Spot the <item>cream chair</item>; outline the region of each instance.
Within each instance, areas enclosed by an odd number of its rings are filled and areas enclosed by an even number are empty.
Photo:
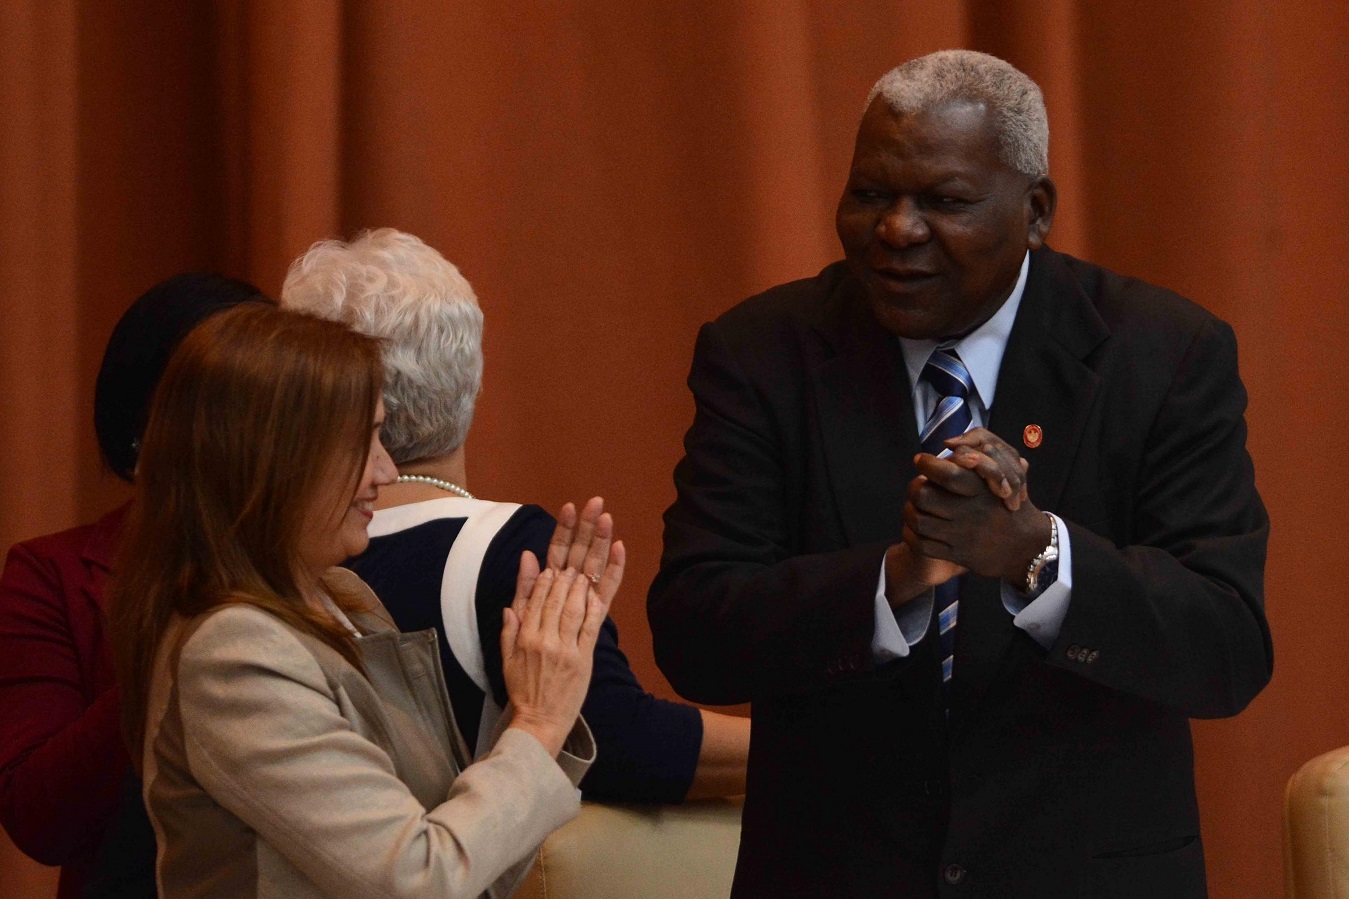
[[[1290,780],[1286,789],[1284,817],[1285,896],[1289,899],[1349,899],[1349,747],[1344,747],[1308,761]]]
[[[713,800],[668,806],[584,803],[579,817],[552,834],[542,846],[538,861],[517,893],[516,899],[692,899],[724,899],[729,895],[739,843],[741,806],[740,801]]]
[[[55,899],[60,868],[43,866],[24,855],[13,844],[4,830],[0,828],[0,899]]]

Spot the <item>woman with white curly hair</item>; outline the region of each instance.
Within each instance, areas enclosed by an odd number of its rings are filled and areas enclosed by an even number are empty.
[[[489,738],[506,697],[499,646],[503,609],[510,605],[522,552],[529,551],[555,569],[584,566],[583,558],[568,558],[567,540],[612,539],[613,521],[597,497],[579,512],[569,504],[560,514],[562,527],[549,545],[557,522],[540,507],[478,500],[467,489],[464,445],[482,379],[482,315],[472,288],[453,265],[416,237],[388,228],[362,233],[350,242],[321,241],[292,264],[282,291],[282,304],[341,321],[383,342],[385,423],[382,438],[401,474],[380,496],[366,552],[346,563],[374,588],[403,630],[436,627],[454,713],[470,747]],[[744,792],[749,721],[657,699],[642,689],[619,648],[616,625],[606,620],[595,651],[593,680],[582,712],[594,732],[599,757],[581,785],[587,797],[623,801],[672,802]]]

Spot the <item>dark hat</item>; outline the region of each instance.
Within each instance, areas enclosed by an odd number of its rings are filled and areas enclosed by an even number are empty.
[[[165,280],[142,294],[119,320],[109,339],[95,385],[94,423],[100,449],[109,466],[122,479],[131,482],[153,394],[176,347],[194,327],[215,313],[249,301],[274,302],[249,283],[212,273],[186,273]]]

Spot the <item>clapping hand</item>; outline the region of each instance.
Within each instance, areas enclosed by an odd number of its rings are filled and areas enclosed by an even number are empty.
[[[578,528],[574,505],[564,506],[548,554],[549,567],[540,572],[537,558],[530,551],[522,554],[513,605],[504,611],[501,640],[504,678],[514,713],[510,726],[534,735],[551,755],[557,756],[574,725],[589,686],[595,642],[622,579],[625,560],[624,544],[612,541],[612,518],[602,513],[602,500],[596,498],[587,503]]]
[[[547,555],[547,567],[559,573],[570,568],[589,578],[606,603],[611,603],[618,589],[622,575],[622,543],[613,544],[613,517],[604,510],[604,500],[600,497],[593,497],[586,503],[578,516],[575,505],[571,503],[565,504],[559,513]],[[619,558],[617,569],[613,568],[613,551],[618,550]],[[617,580],[609,576],[611,571],[616,571]]]

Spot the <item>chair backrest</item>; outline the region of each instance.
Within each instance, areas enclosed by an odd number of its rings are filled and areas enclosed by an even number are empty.
[[[1344,747],[1308,761],[1289,781],[1285,797],[1284,822],[1285,896],[1289,899],[1342,899],[1349,896],[1349,747]]]
[[[670,806],[584,803],[579,817],[553,833],[543,844],[537,862],[514,897],[518,899],[664,899],[724,899],[729,895],[739,845],[741,806],[739,801],[713,800]]]

